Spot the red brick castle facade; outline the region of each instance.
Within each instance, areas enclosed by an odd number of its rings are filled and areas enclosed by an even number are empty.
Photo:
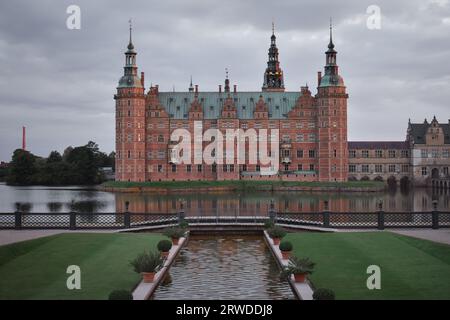
[[[301,87],[300,91],[286,92],[276,44],[276,35],[272,32],[268,63],[264,76],[262,91],[248,92],[238,92],[236,84],[231,91],[227,73],[223,89],[220,85],[217,92],[201,92],[198,87],[191,84],[187,92],[159,92],[157,85],[150,87],[145,93],[144,72],[139,77],[136,62],[136,53],[131,37],[125,55],[124,74],[120,80],[115,97],[116,103],[116,181],[216,180],[234,180],[243,179],[317,181],[346,181],[348,177],[347,110],[347,95],[343,80],[339,73],[330,26],[330,38],[326,54],[326,63],[324,73],[318,72],[317,94],[313,95],[307,86]],[[279,150],[269,150],[269,154],[279,154],[279,170],[272,175],[261,175],[261,163],[244,163],[234,162],[208,164],[201,162],[179,163],[172,158],[172,151],[176,142],[171,141],[171,132],[180,128],[188,130],[193,136],[194,127],[200,123],[203,131],[212,128],[220,130],[231,129],[253,129],[257,132],[264,129],[270,133],[278,129]],[[205,147],[208,143],[203,141],[199,143]],[[246,145],[246,158],[248,158],[248,145]],[[193,150],[192,159],[198,150]]]

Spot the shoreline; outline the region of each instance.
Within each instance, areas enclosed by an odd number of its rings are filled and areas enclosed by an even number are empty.
[[[382,183],[366,183],[362,184],[354,183],[312,183],[274,182],[270,181],[266,182],[258,181],[254,183],[225,181],[211,182],[192,181],[190,182],[183,182],[182,186],[179,182],[148,182],[142,183],[110,182],[97,186],[97,190],[107,192],[130,193],[144,193],[173,194],[203,192],[210,193],[223,193],[247,191],[274,192],[333,192],[337,193],[344,192],[365,192],[372,193],[385,191],[386,185]]]

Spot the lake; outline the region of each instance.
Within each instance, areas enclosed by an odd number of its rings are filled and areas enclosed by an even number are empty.
[[[419,189],[403,190],[399,188],[379,193],[336,193],[314,192],[272,192],[199,193],[172,195],[144,194],[132,193],[114,193],[98,191],[93,188],[80,186],[62,187],[47,187],[41,186],[17,187],[0,184],[0,212],[15,212],[16,203],[21,203],[22,211],[33,212],[53,212],[53,213],[74,211],[87,213],[104,212],[123,212],[125,208],[124,203],[130,201],[130,212],[176,212],[183,209],[186,215],[208,215],[212,214],[241,215],[256,215],[261,212],[267,212],[272,200],[276,210],[286,212],[314,212],[323,210],[325,201],[329,202],[329,210],[339,212],[370,212],[377,211],[377,202],[382,201],[384,210],[397,212],[412,211],[416,212],[432,210],[432,201],[437,200],[439,211],[450,211],[450,195],[447,189],[436,192],[428,189]]]

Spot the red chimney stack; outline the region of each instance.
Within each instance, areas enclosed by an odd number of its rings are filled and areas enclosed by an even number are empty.
[[[141,81],[142,87],[145,87],[145,77],[144,72],[141,72]]]
[[[21,128],[23,129],[22,132],[22,149],[25,150],[26,150],[26,127],[24,126]]]

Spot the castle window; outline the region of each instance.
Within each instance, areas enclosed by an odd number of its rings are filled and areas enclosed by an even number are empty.
[[[369,151],[367,150],[362,150],[362,158],[369,158]]]
[[[279,110],[279,106],[278,105],[274,108],[277,110]]]
[[[301,122],[297,122],[296,125],[297,130],[298,129],[302,129],[303,127],[303,123]]]
[[[163,135],[159,135],[158,138],[158,142],[160,143],[164,142],[164,136]]]
[[[407,165],[403,164],[401,167],[402,172],[405,173],[409,172],[409,165],[405,164]]]
[[[439,151],[435,149],[434,148],[431,152],[432,159],[433,158],[438,158],[439,156]]]
[[[198,172],[202,172],[202,165],[200,164],[201,165],[197,165],[197,170]]]
[[[381,150],[376,150],[375,153],[376,158],[382,158],[383,156],[383,151]]]
[[[129,150],[128,149],[127,154],[128,159],[132,158],[131,157],[131,151]]]
[[[376,164],[375,167],[375,172],[378,173],[382,173],[383,171],[383,166],[379,164]]]
[[[421,172],[422,172],[422,176],[426,176],[428,174],[427,169],[427,167],[422,167]]]
[[[363,164],[362,167],[362,172],[364,173],[368,173],[369,171],[369,165],[365,164]]]
[[[335,149],[334,148],[333,153],[334,158],[338,157],[337,156],[337,150]]]
[[[303,150],[299,149],[297,151],[297,158],[303,158]]]
[[[315,158],[316,154],[316,151],[314,150],[309,150],[309,154],[308,152],[309,158]]]
[[[132,116],[131,115],[131,111],[129,109],[127,112],[128,117]]]
[[[130,106],[131,105],[131,101],[129,100],[127,100],[127,105]]]
[[[217,165],[214,163],[213,165],[212,163],[211,170],[213,173],[217,172]]]
[[[163,166],[162,165],[158,165],[158,172],[161,173],[163,172]]]
[[[311,170],[309,171],[314,171],[315,169],[315,168],[314,164],[310,164],[309,169]]]
[[[314,134],[310,134],[308,135],[308,139],[311,143],[312,142],[316,141],[316,135]]]
[[[394,164],[390,164],[388,167],[389,172],[391,173],[395,173],[396,171],[396,165]]]
[[[259,172],[260,172],[260,165],[256,165],[256,171]]]
[[[303,165],[302,164],[298,164],[297,169],[298,171],[302,171],[303,169]]]
[[[245,163],[242,167],[242,171],[246,172],[247,170],[247,166]]]
[[[187,165],[186,168],[186,170],[189,174],[192,170],[192,165]]]
[[[180,111],[180,106],[177,106],[176,109],[178,111]]]
[[[289,171],[289,164],[285,164],[284,167],[284,171]]]
[[[356,150],[349,150],[349,157],[352,158],[356,158]]]
[[[229,167],[229,172],[234,172],[234,164],[230,164]]]
[[[409,157],[409,153],[408,150],[402,150],[401,152],[401,156],[402,158],[406,158]]]
[[[296,137],[296,142],[303,142],[304,140],[304,135],[302,134],[297,134]]]
[[[426,150],[421,150],[421,157],[424,158],[428,158],[428,151]]]
[[[172,166],[172,171],[174,174],[177,170],[177,167],[174,163]]]
[[[389,150],[388,153],[389,158],[395,158],[396,156],[396,151],[394,150]]]
[[[352,165],[354,164],[350,165],[349,166],[349,172],[351,173],[355,173],[356,171],[356,165]]]
[[[332,139],[335,143],[337,140],[337,134],[333,134],[332,137]]]

